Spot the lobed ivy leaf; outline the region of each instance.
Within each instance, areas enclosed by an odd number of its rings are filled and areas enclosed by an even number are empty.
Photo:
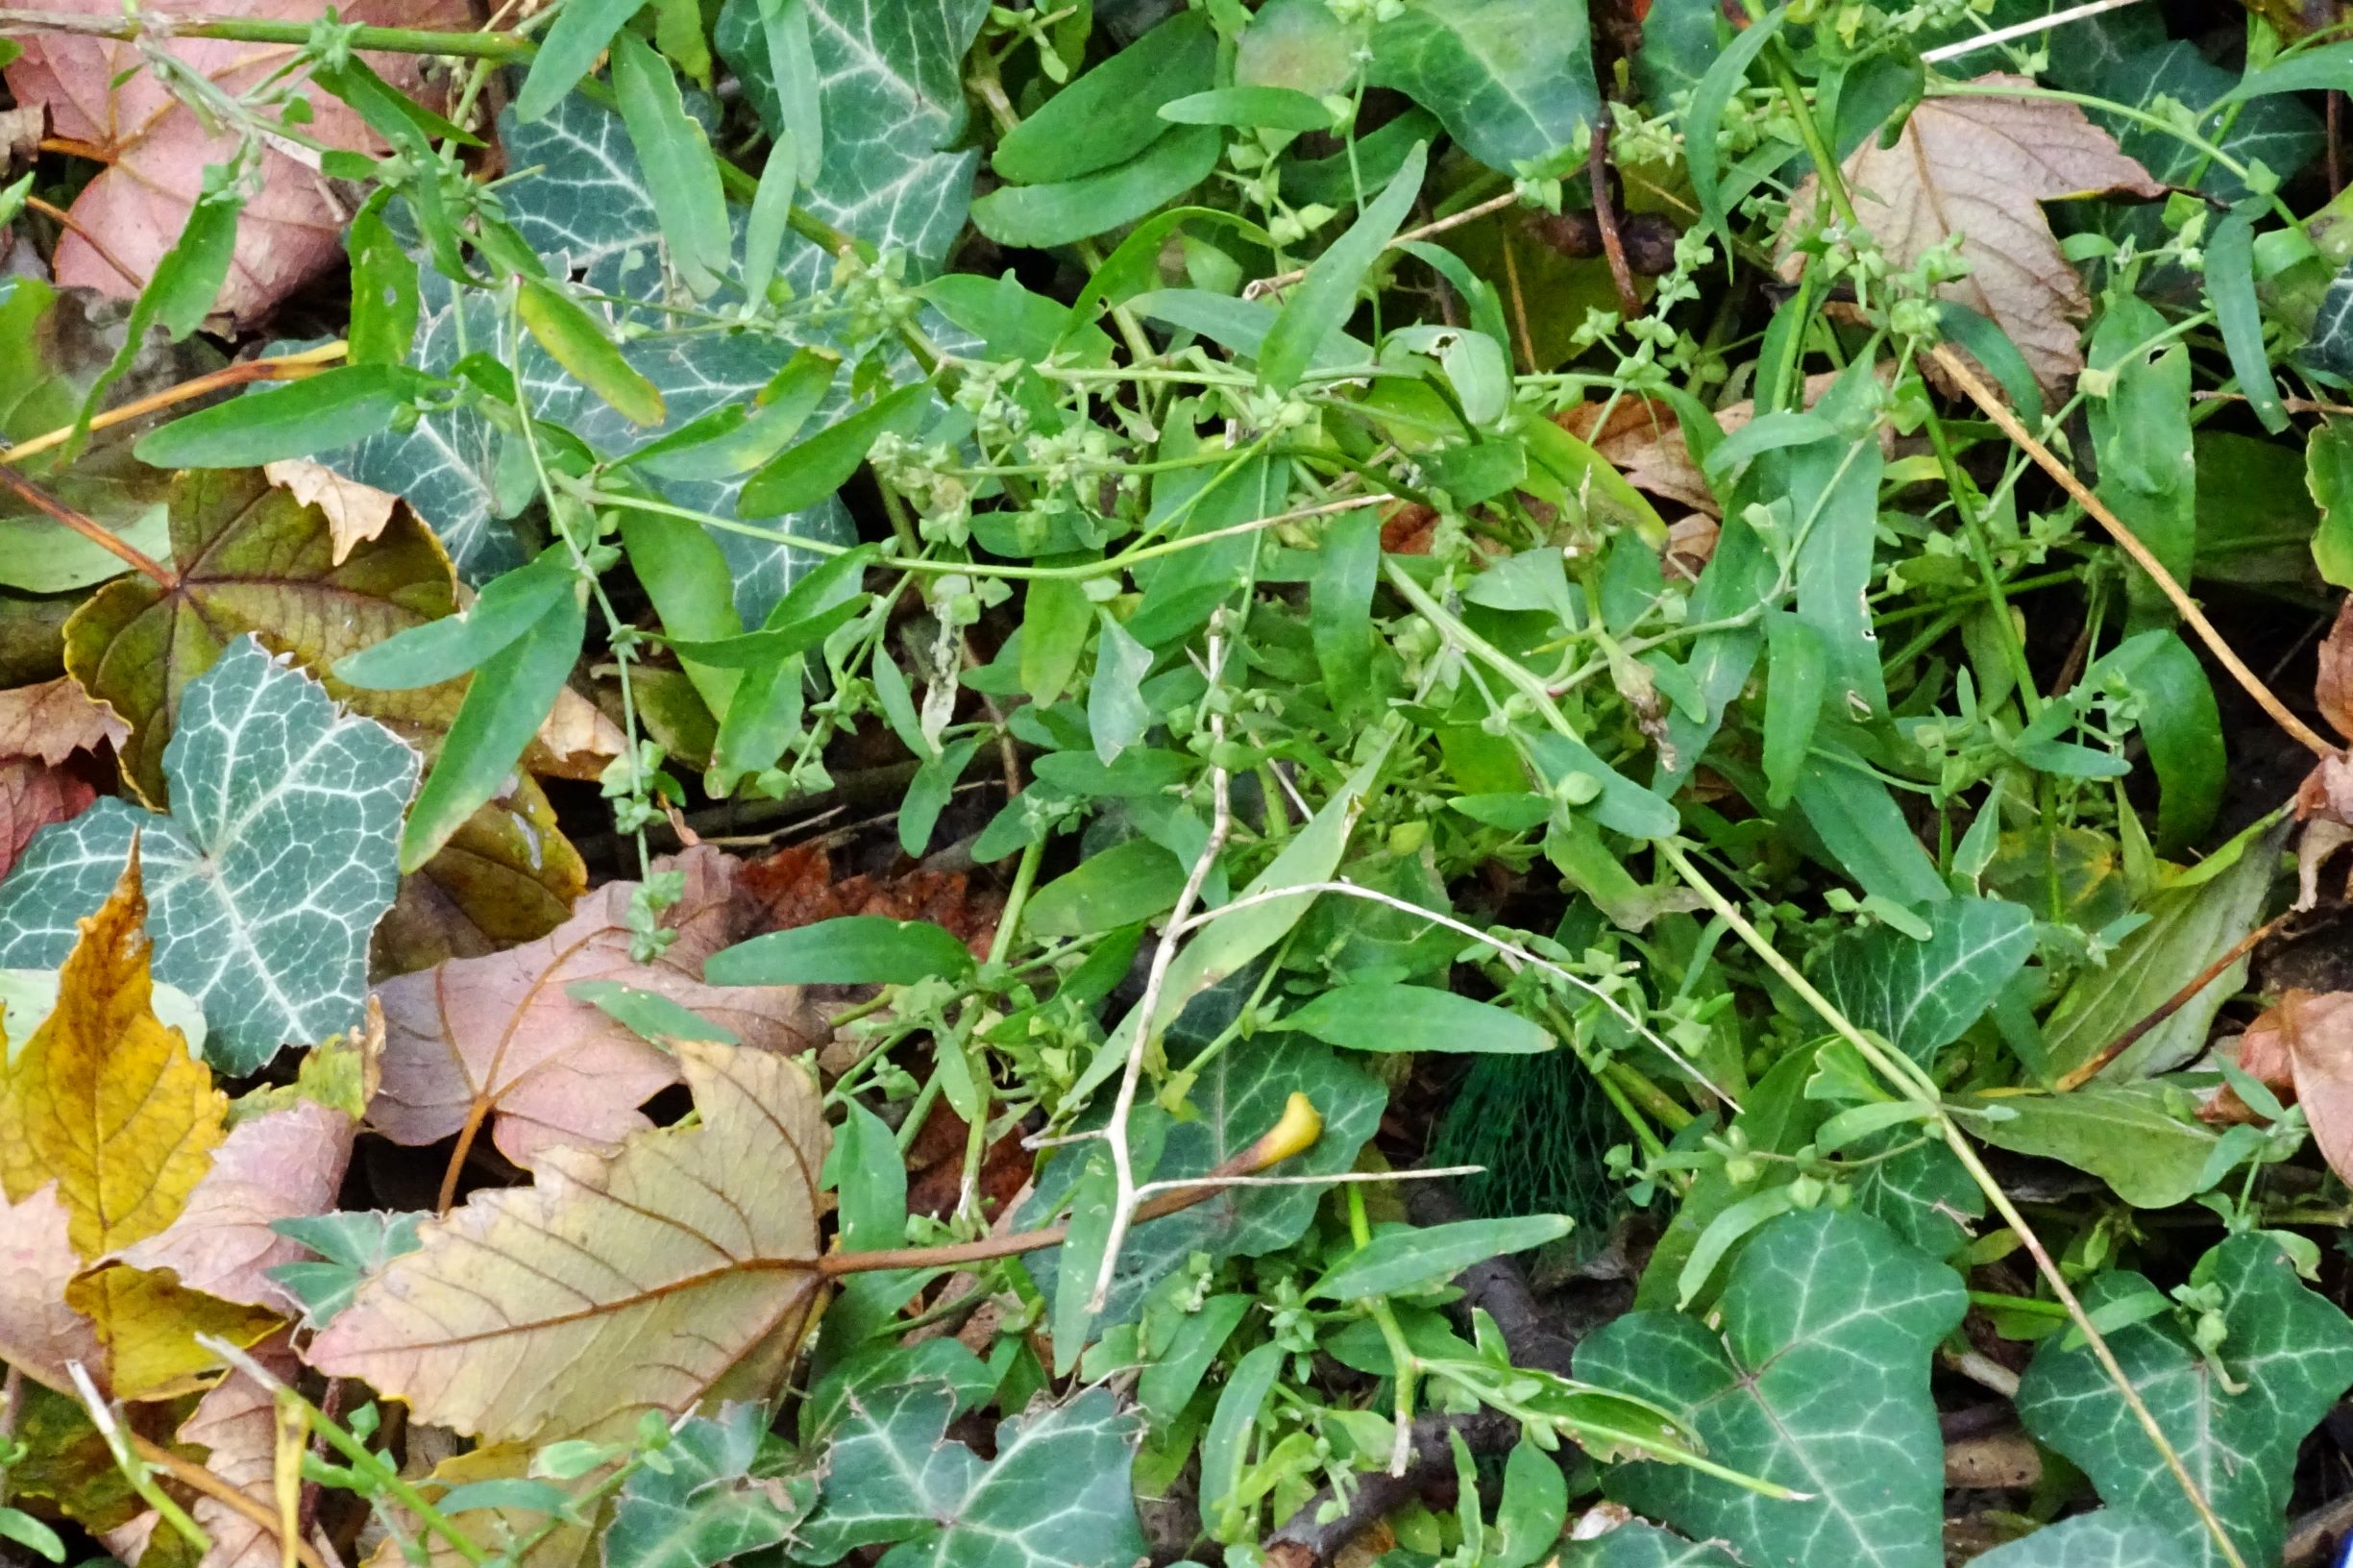
[[[2203,1257],[2191,1274],[2192,1290],[2211,1296],[2213,1321],[2223,1333],[2218,1349],[2204,1357],[2171,1314],[2112,1330],[2105,1337],[2117,1360],[2248,1563],[2278,1561],[2298,1445],[2353,1382],[2353,1319],[2297,1281],[2292,1263],[2274,1238],[2254,1232],[2229,1237]],[[2016,1407],[2030,1434],[2080,1466],[2112,1507],[2128,1509],[2165,1533],[2189,1568],[2209,1568],[2225,1560],[2178,1483],[2088,1348],[2060,1338],[2046,1341],[2022,1383]],[[2082,1294],[2088,1311],[2155,1287],[2136,1272],[2115,1271],[2096,1278]]]
[[[1435,113],[1467,151],[1493,169],[1507,171],[1518,161],[1539,159],[1568,144],[1599,107],[1585,0],[1405,0],[1402,11],[1374,27],[1369,80],[1403,91]]]
[[[1957,898],[1931,905],[1926,913],[1929,937],[1919,941],[1881,923],[1847,932],[1833,942],[1823,958],[1820,978],[1826,994],[1854,1021],[1921,1062],[1959,1038],[1984,1013],[2033,954],[2032,918],[2022,906],[1996,899]]]
[[[820,166],[804,172],[803,205],[824,220],[886,251],[905,251],[924,272],[936,269],[964,227],[978,153],[963,149],[967,113],[962,73],[963,60],[990,8],[984,0],[803,0],[823,130]],[[726,0],[713,38],[761,119],[773,133],[790,129],[760,20],[761,0]]]
[[[173,785],[174,813],[162,817],[114,797],[41,833],[0,889],[0,967],[55,967],[72,950],[74,920],[104,903],[136,841],[146,863],[157,975],[199,1000],[208,1022],[207,1058],[226,1073],[256,1071],[288,1042],[311,1044],[361,1023],[370,933],[396,894],[396,838],[418,771],[417,753],[381,724],[339,713],[321,686],[246,635],[186,689],[161,769]]]
[[[421,1243],[420,1227],[427,1216],[421,1213],[362,1212],[326,1213],[273,1221],[272,1230],[316,1255],[315,1260],[281,1263],[267,1270],[269,1280],[297,1301],[308,1325],[323,1328],[350,1304],[361,1283],[394,1258],[415,1250]]]
[[[2188,1568],[2176,1545],[2166,1533],[2133,1513],[2112,1507],[2052,1524],[1973,1559],[1979,1568]]]
[[[1737,1568],[1736,1561],[1715,1546],[1685,1541],[1645,1523],[1628,1522],[1595,1538],[1570,1544],[1557,1559],[1560,1568]]]
[[[1928,1385],[1929,1353],[1966,1311],[1960,1278],[1900,1241],[1883,1225],[1855,1213],[1825,1209],[1786,1214],[1758,1233],[1734,1263],[1722,1305],[1721,1336],[1683,1313],[1643,1311],[1615,1320],[1580,1345],[1575,1365],[1580,1379],[1652,1399],[1697,1434],[1713,1461],[1808,1495],[1802,1501],[1774,1501],[1687,1468],[1647,1463],[1620,1467],[1605,1482],[1613,1497],[1699,1538],[1724,1540],[1750,1564],[1788,1568],[1832,1562],[1880,1568],[1940,1568],[1944,1448]]]
[[[748,1401],[724,1404],[714,1416],[688,1419],[660,1452],[661,1466],[641,1465],[624,1486],[602,1542],[604,1568],[711,1568],[729,1559],[787,1541],[817,1502],[819,1480],[809,1471],[771,1480],[752,1475],[764,1427],[762,1407]]]
[[[827,1450],[823,1504],[802,1531],[797,1555],[813,1562],[830,1562],[861,1545],[896,1543],[882,1560],[892,1568],[1053,1568],[1059,1564],[1128,1562],[1148,1550],[1137,1519],[1129,1478],[1141,1421],[1119,1410],[1110,1390],[1101,1387],[997,1425],[993,1459],[988,1460],[945,1435],[957,1398],[944,1381],[849,1390]]]

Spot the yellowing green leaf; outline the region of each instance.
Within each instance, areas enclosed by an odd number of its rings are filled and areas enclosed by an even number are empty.
[[[180,1213],[225,1135],[226,1100],[179,1033],[154,1017],[139,861],[135,849],[111,898],[80,924],[80,939],[62,968],[59,1003],[0,1077],[0,1180],[12,1203],[20,1204],[53,1179],[69,1217],[68,1235],[76,1255],[91,1262],[160,1231]]]
[[[816,1178],[828,1140],[817,1086],[797,1063],[770,1052],[686,1041],[678,1051],[701,1124],[638,1133],[610,1161],[573,1147],[544,1153],[534,1188],[478,1192],[460,1211],[425,1228],[423,1245],[376,1274],[309,1348],[311,1364],[331,1375],[362,1378],[385,1397],[405,1400],[416,1417],[497,1441],[629,1433],[641,1412],[681,1413],[760,1351],[795,1341],[814,1307],[819,1284]]]

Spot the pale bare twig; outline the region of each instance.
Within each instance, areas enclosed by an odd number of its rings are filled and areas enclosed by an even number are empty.
[[[1445,233],[1516,205],[1521,198],[1516,190],[1508,191],[1458,212],[1402,233],[1388,243],[1391,248]],[[1243,297],[1255,300],[1279,291],[1304,280],[1308,270],[1303,268],[1253,282],[1245,287]]]
[[[1142,995],[1135,1009],[1136,1030],[1129,1046],[1106,1136],[1112,1154],[1115,1187],[1111,1220],[1090,1302],[1090,1311],[1100,1312],[1108,1298],[1118,1257],[1138,1201],[1138,1189],[1127,1134],[1144,1060],[1160,1033],[1155,1014],[1186,920],[1222,850],[1232,826],[1230,774],[1222,766],[1212,766],[1213,826],[1156,946]],[[1208,687],[1213,695],[1221,677],[1226,651],[1222,606],[1213,621],[1207,643]],[[1224,717],[1211,709],[1211,728],[1215,747],[1221,751],[1225,741]]]
[[[1924,51],[1921,58],[1925,63],[1941,63],[1982,49],[2055,29],[2066,24],[2143,2],[2139,0],[2089,0],[2083,4]]]

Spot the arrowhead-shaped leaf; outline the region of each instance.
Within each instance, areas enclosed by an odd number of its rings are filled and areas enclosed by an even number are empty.
[[[1141,1422],[1120,1410],[1105,1387],[999,1424],[993,1461],[946,1437],[956,1397],[945,1382],[917,1382],[851,1392],[828,1450],[823,1506],[801,1532],[801,1554],[813,1561],[829,1561],[861,1545],[894,1541],[893,1560],[930,1562],[944,1568],[1050,1568],[1068,1563],[1124,1563],[1143,1556],[1148,1548],[1137,1521],[1129,1476]]]
[[[208,1058],[230,1072],[251,1072],[289,1042],[311,1043],[361,1022],[369,933],[395,894],[394,843],[417,772],[417,754],[379,723],[339,714],[318,683],[274,659],[251,637],[236,641],[184,695],[177,732],[162,759],[177,805],[166,818],[112,798],[41,834],[0,890],[0,966],[53,967],[67,959],[73,919],[101,905],[120,875],[134,840],[141,838],[151,894],[156,975],[195,996],[206,1012]]]
[[[1827,995],[1853,1020],[1919,1061],[1959,1038],[1982,1015],[2033,953],[2032,917],[2022,906],[1996,899],[1955,898],[1932,905],[1925,915],[1931,935],[1919,941],[1883,924],[1847,932],[1832,943],[1823,961],[1821,979]]]
[[[1654,1400],[1699,1435],[1711,1460],[1810,1495],[1803,1501],[1774,1501],[1690,1469],[1655,1464],[1624,1465],[1608,1478],[1612,1495],[1693,1536],[1728,1542],[1744,1561],[1784,1568],[1832,1562],[1877,1568],[1942,1568],[1943,1446],[1928,1384],[1930,1351],[1962,1317],[1966,1300],[1958,1275],[1906,1246],[1875,1220],[1827,1209],[1783,1215],[1756,1235],[1734,1264],[1723,1301],[1721,1335],[1685,1314],[1647,1311],[1620,1318],[1581,1344],[1575,1360],[1579,1378]]]
[[[633,963],[625,916],[636,883],[611,882],[583,902],[569,921],[540,941],[478,958],[458,959],[384,983],[379,992],[387,1024],[383,1082],[370,1108],[371,1125],[396,1142],[420,1146],[493,1125],[496,1146],[517,1164],[530,1164],[547,1147],[561,1143],[609,1145],[649,1125],[636,1107],[678,1077],[676,1061],[568,988],[584,981],[612,981],[654,992],[718,1022],[745,1043],[768,1049],[799,1049],[809,1044],[797,988],[705,986],[699,978],[704,961],[735,935],[734,887],[738,863],[715,848],[698,846],[669,865],[685,877],[685,893],[663,920],[677,937],[652,964]]]
[[[795,1340],[818,1293],[817,1174],[828,1140],[818,1090],[802,1066],[775,1053],[689,1041],[678,1052],[701,1123],[637,1133],[610,1161],[573,1147],[544,1153],[533,1188],[478,1192],[452,1215],[424,1227],[424,1244],[366,1281],[353,1304],[311,1343],[308,1360],[323,1372],[364,1379],[385,1397],[405,1400],[417,1417],[498,1441],[629,1433],[642,1411],[681,1414],[764,1346]]]
[[[2213,1359],[2203,1358],[2170,1314],[2111,1331],[2106,1337],[2119,1362],[2249,1563],[2278,1560],[2297,1448],[2353,1380],[2353,1322],[2328,1300],[2304,1287],[2277,1244],[2259,1233],[2229,1237],[2197,1263],[2191,1284],[2212,1289],[2225,1337]],[[2029,1433],[2083,1468],[2112,1507],[2125,1508],[2165,1531],[2187,1563],[2201,1568],[2224,1561],[2179,1485],[2088,1349],[2054,1338],[2042,1347],[2019,1389],[2017,1408]],[[2155,1287],[2136,1273],[2100,1275],[2083,1293],[2086,1310]]]

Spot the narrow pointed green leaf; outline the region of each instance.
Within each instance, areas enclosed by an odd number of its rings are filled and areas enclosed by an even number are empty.
[[[661,425],[667,417],[663,395],[646,376],[633,367],[593,316],[566,294],[543,280],[527,277],[520,280],[517,311],[525,327],[546,352],[585,386],[634,424],[647,427]]]
[[[529,67],[515,104],[516,116],[526,124],[541,118],[588,76],[625,24],[642,6],[645,0],[565,0]]]
[[[1280,392],[1294,388],[1326,340],[1345,327],[1356,306],[1358,292],[1378,257],[1397,233],[1418,196],[1426,169],[1427,146],[1418,144],[1379,197],[1367,205],[1361,215],[1311,266],[1290,293],[1258,355],[1261,379]]]
[[[655,208],[673,266],[696,297],[708,298],[732,267],[732,235],[718,163],[702,127],[687,114],[672,67],[649,45],[625,29],[614,37],[613,73],[621,113],[647,177],[647,188]]]

